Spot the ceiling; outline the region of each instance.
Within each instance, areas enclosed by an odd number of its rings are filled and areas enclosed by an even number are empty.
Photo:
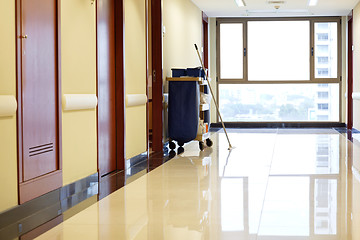
[[[245,7],[238,7],[235,2],[235,0],[192,0],[196,5],[210,17],[273,17],[277,16],[281,17],[290,16],[347,16],[360,0],[318,0],[318,4],[312,7],[308,6],[308,0],[284,0],[284,4],[275,4],[269,3],[269,0],[244,0],[246,5]],[[281,6],[277,11],[275,6]]]

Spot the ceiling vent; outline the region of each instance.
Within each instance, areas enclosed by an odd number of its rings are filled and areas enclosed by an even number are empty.
[[[269,4],[285,4],[285,1],[274,0],[270,0],[266,2]]]

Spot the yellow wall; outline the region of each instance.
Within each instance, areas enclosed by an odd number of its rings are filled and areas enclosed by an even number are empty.
[[[356,92],[360,92],[360,68],[358,67],[360,63],[360,3],[354,8],[353,17],[353,36],[354,44],[355,48],[353,54],[353,67],[354,65],[353,72],[353,82],[353,91]],[[360,101],[358,100],[354,100],[353,105],[353,124],[354,128],[360,130]]]
[[[194,47],[196,43],[200,50],[202,46],[202,13],[197,6],[196,6],[189,0],[163,0],[163,24],[165,28],[165,33],[163,39],[163,77],[171,77],[171,68],[178,68],[197,67],[201,65]]]
[[[210,55],[209,62],[209,66],[210,78],[212,79],[211,86],[214,94],[215,100],[217,97],[217,89],[216,78],[217,74],[216,61],[216,18],[210,18],[209,21],[209,50],[210,52],[209,57]],[[216,107],[213,100],[212,99],[211,108],[211,123],[216,123],[217,121],[217,114]]]
[[[125,0],[124,4],[125,10],[125,90],[126,94],[146,94],[146,22],[145,15],[146,13],[145,0]],[[133,157],[147,151],[146,141],[147,143],[146,124],[146,105],[140,106],[126,108],[126,159]]]
[[[17,205],[17,154],[16,121],[16,116],[11,117],[0,117],[0,183],[0,191],[1,195],[0,200],[0,212]],[[15,0],[0,0],[0,71],[0,95],[12,95],[16,96],[16,73],[15,68],[16,64],[15,53]]]
[[[95,13],[96,5],[84,0],[61,0],[61,70],[62,94],[96,94],[96,19]],[[63,112],[62,119],[62,136],[63,158],[63,184],[66,185],[97,172],[97,159],[96,110],[87,110],[85,111],[75,111]]]

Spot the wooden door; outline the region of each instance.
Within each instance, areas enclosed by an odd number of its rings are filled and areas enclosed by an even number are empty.
[[[205,68],[208,68],[208,34],[208,16],[203,12],[202,11],[202,15],[203,21],[202,19],[203,27],[203,63]]]
[[[59,159],[59,127],[58,88],[57,29],[57,0],[18,0],[17,5],[18,63],[18,91],[19,113],[19,162],[20,202],[24,202],[54,189],[62,185],[61,174],[60,170],[61,166]],[[47,186],[36,185],[37,181]]]
[[[162,41],[163,37],[162,14],[162,0],[152,0],[151,3],[151,43],[152,51],[151,49],[152,75],[152,150],[155,152],[159,152],[163,151],[163,77],[162,68],[163,52]]]
[[[97,0],[97,52],[98,98],[98,164],[100,177],[116,170],[117,170],[116,153],[116,112],[115,81],[115,37],[114,0]]]
[[[348,21],[348,79],[347,84],[348,82],[347,91],[347,129],[352,130],[353,126],[353,100],[352,96],[353,90],[353,19],[352,12],[353,14],[352,10]]]

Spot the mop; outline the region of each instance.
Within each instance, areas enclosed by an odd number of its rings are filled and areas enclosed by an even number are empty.
[[[202,67],[204,70],[206,78],[206,81],[208,81],[208,84],[212,97],[217,110],[217,113],[221,121],[222,125],[223,128],[226,135],[227,140],[229,144],[229,146],[228,150],[230,150],[234,148],[236,148],[231,145],[229,138],[223,121],[221,116],[219,108],[214,95],[212,90],[210,82],[208,80],[208,74],[205,70],[204,65],[199,52],[198,48],[196,44],[194,44]]]

